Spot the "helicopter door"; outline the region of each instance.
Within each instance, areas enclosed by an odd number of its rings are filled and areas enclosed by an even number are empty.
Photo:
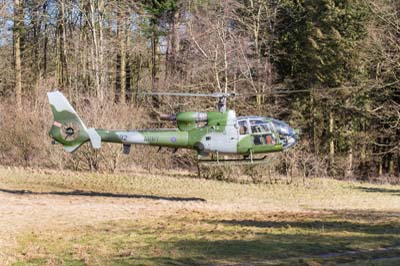
[[[228,111],[228,116],[226,126],[220,127],[218,122],[216,127],[212,126],[208,127],[208,132],[202,141],[204,144],[206,152],[207,151],[213,152],[217,152],[229,154],[233,154],[237,153],[238,133],[238,129],[236,121],[236,115],[233,110]]]
[[[223,132],[216,132],[211,129],[208,134],[204,138],[204,142],[205,150],[210,152],[231,153],[236,153],[237,149],[238,135],[238,131],[235,125],[228,125]]]
[[[253,144],[256,148],[256,146],[265,145],[275,145],[276,143],[273,132],[268,124],[261,120],[254,120],[250,121],[253,139]]]
[[[239,138],[238,130],[236,124],[236,122],[234,125],[230,125],[226,127],[225,131],[223,132],[224,138],[224,142],[227,148],[226,152],[231,153],[236,153],[237,151],[237,145]]]

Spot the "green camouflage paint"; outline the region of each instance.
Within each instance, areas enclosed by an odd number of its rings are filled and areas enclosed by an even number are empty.
[[[54,122],[50,130],[49,134],[54,140],[63,145],[66,150],[70,152],[75,150],[84,143],[90,141],[93,147],[96,147],[96,141],[127,144],[142,144],[147,145],[194,149],[201,153],[218,152],[223,153],[240,154],[278,152],[283,150],[284,148],[277,135],[273,133],[277,144],[269,144],[261,143],[255,144],[255,136],[258,134],[240,136],[236,121],[236,116],[234,111],[229,110],[225,112],[181,112],[176,115],[176,120],[178,125],[178,129],[163,129],[138,131],[95,129],[88,129],[76,113],[62,94],[58,92],[53,92],[49,94],[49,100],[51,104],[51,108],[54,118]],[[198,122],[206,122],[206,126],[198,127]]]

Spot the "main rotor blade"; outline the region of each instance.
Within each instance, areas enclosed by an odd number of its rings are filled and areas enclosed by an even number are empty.
[[[158,96],[170,96],[193,97],[211,97],[215,98],[242,97],[250,97],[268,95],[286,95],[294,93],[307,92],[311,91],[309,90],[273,90],[275,91],[271,91],[256,93],[257,92],[251,93],[224,93],[220,92],[210,93],[196,93],[174,92],[148,92],[138,93],[139,95]]]
[[[208,93],[197,93],[175,92],[151,92],[135,93],[138,95],[147,95],[172,96],[195,97],[211,97],[218,98],[239,97],[244,97],[265,96],[274,95],[278,96],[282,96],[284,97],[291,94],[298,93],[323,92],[345,90],[357,90],[357,87],[345,87],[347,86],[333,88],[319,89],[290,89],[280,86],[276,86],[278,87],[273,87],[269,90],[260,92],[248,92],[240,93],[230,92],[226,93],[222,92]]]
[[[149,95],[168,96],[174,96],[193,97],[211,97],[218,98],[225,97],[238,96],[238,94],[234,93],[222,93],[218,92],[210,94],[208,93],[189,93],[171,92],[144,92],[146,93],[141,93],[139,94],[145,95]]]

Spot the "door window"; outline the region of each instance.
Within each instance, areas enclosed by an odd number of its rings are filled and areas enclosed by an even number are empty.
[[[239,129],[239,134],[242,135],[246,135],[250,133],[249,131],[249,127],[247,121],[248,120],[240,120],[242,121],[238,121]]]
[[[273,135],[274,134],[255,134],[253,137],[254,146],[255,145],[275,145],[276,143],[275,139]]]
[[[266,132],[266,125],[264,121],[260,120],[250,120],[251,128],[253,134],[262,133]]]

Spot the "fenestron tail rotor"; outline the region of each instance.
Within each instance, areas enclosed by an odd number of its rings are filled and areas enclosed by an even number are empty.
[[[65,122],[61,127],[60,133],[63,138],[65,140],[70,142],[75,140],[79,137],[80,133],[80,127],[78,123],[76,122]]]

